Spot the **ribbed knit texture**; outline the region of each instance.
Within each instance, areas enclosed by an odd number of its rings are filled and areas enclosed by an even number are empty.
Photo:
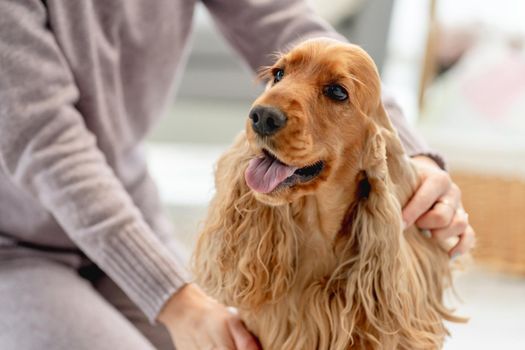
[[[175,255],[167,249],[165,242],[173,239],[170,225],[163,212],[157,191],[147,171],[140,144],[154,120],[160,116],[174,89],[174,81],[187,56],[187,45],[195,2],[191,0],[95,0],[89,1],[57,0],[2,0],[0,4],[0,232],[16,241],[63,248],[78,247],[116,282],[153,322],[167,299],[189,280],[187,274]],[[253,69],[271,63],[271,54],[304,37],[321,36],[343,39],[313,13],[302,0],[209,0],[204,1],[223,34]],[[396,112],[391,116],[411,154],[426,150],[409,132],[401,114]]]
[[[175,291],[191,277],[181,269],[181,262],[174,259],[172,253],[165,247],[159,244],[147,226],[138,224],[127,227],[117,234],[110,235],[108,240],[104,242],[93,254],[93,258],[100,262],[105,268],[112,272],[113,278],[117,284],[127,287],[126,291],[131,300],[140,300],[142,310],[148,315],[156,315],[166,301]],[[137,276],[142,277],[137,280]]]

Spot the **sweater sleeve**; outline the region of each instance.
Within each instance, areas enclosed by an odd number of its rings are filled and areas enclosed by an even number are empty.
[[[290,49],[294,44],[310,38],[321,37],[327,37],[339,40],[346,41],[344,37],[336,32],[330,25],[316,14],[306,1],[302,0],[202,0],[212,15],[219,29],[228,41],[242,56],[254,71],[261,67],[272,63],[272,54]]]
[[[310,38],[321,37],[328,37],[347,42],[346,38],[339,34],[326,22],[317,15],[305,0],[239,0],[235,1],[225,0],[202,0],[214,18],[220,30],[229,42],[242,56],[254,71],[262,66],[272,64],[272,55],[276,52],[284,52],[295,44]],[[444,169],[443,157],[429,149],[425,143],[414,131],[409,125],[399,106],[393,98],[386,94],[383,98],[387,112],[398,132],[406,151],[410,156],[423,155],[430,157]]]
[[[390,118],[392,123],[396,129],[399,137],[406,153],[411,157],[422,155],[431,158],[441,169],[446,170],[446,164],[443,157],[438,153],[431,149],[427,144],[415,131],[409,124],[403,113],[402,109],[394,98],[387,92],[383,92],[382,100],[386,111]]]
[[[32,0],[0,1],[0,170],[8,175],[16,185],[30,192],[55,218],[81,250],[103,269],[153,321],[168,298],[185,283],[185,274],[173,255],[154,234],[97,147],[96,137],[86,128],[83,118],[75,107],[79,94],[65,59],[47,26],[45,9],[42,1]]]

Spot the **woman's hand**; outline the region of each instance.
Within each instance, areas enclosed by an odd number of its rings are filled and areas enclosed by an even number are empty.
[[[415,223],[423,232],[437,240],[442,246],[446,246],[448,238],[457,237],[459,241],[448,251],[449,257],[454,258],[469,251],[475,244],[475,233],[468,221],[468,215],[463,209],[461,202],[461,192],[457,185],[453,183],[448,173],[444,171],[430,158],[423,156],[419,156],[411,158],[421,176],[421,184],[409,202],[403,210],[403,218],[406,228]]]
[[[239,317],[228,311],[225,307],[209,297],[195,285],[188,284],[175,294],[167,303],[159,315],[159,321],[163,323],[169,331],[177,349],[188,350],[216,349],[233,350],[254,350],[259,349],[257,342],[251,333],[247,330]]]

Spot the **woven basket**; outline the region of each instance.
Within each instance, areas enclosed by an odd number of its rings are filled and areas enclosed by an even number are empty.
[[[469,214],[469,219],[477,234],[477,242],[474,254],[476,262],[499,271],[525,276],[525,179],[507,179],[496,176],[479,175],[474,173],[456,171],[452,173],[453,180],[461,187],[463,195],[463,202],[466,210]]]

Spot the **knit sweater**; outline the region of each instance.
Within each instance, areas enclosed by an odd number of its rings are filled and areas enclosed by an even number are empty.
[[[182,68],[187,55],[191,24],[196,0],[76,0],[0,0],[0,230],[2,239],[61,249],[79,249],[115,281],[153,322],[169,297],[189,280],[184,268],[164,242],[170,240],[171,228],[161,206],[157,190],[148,173],[141,144],[152,124],[161,114],[173,92],[175,78]],[[299,39],[321,36],[342,39],[331,27],[316,16],[303,0],[203,0],[223,35],[254,70],[271,62],[271,53],[285,48]],[[391,101],[386,101],[387,108],[409,154],[428,152],[425,145],[411,133],[397,106]]]

